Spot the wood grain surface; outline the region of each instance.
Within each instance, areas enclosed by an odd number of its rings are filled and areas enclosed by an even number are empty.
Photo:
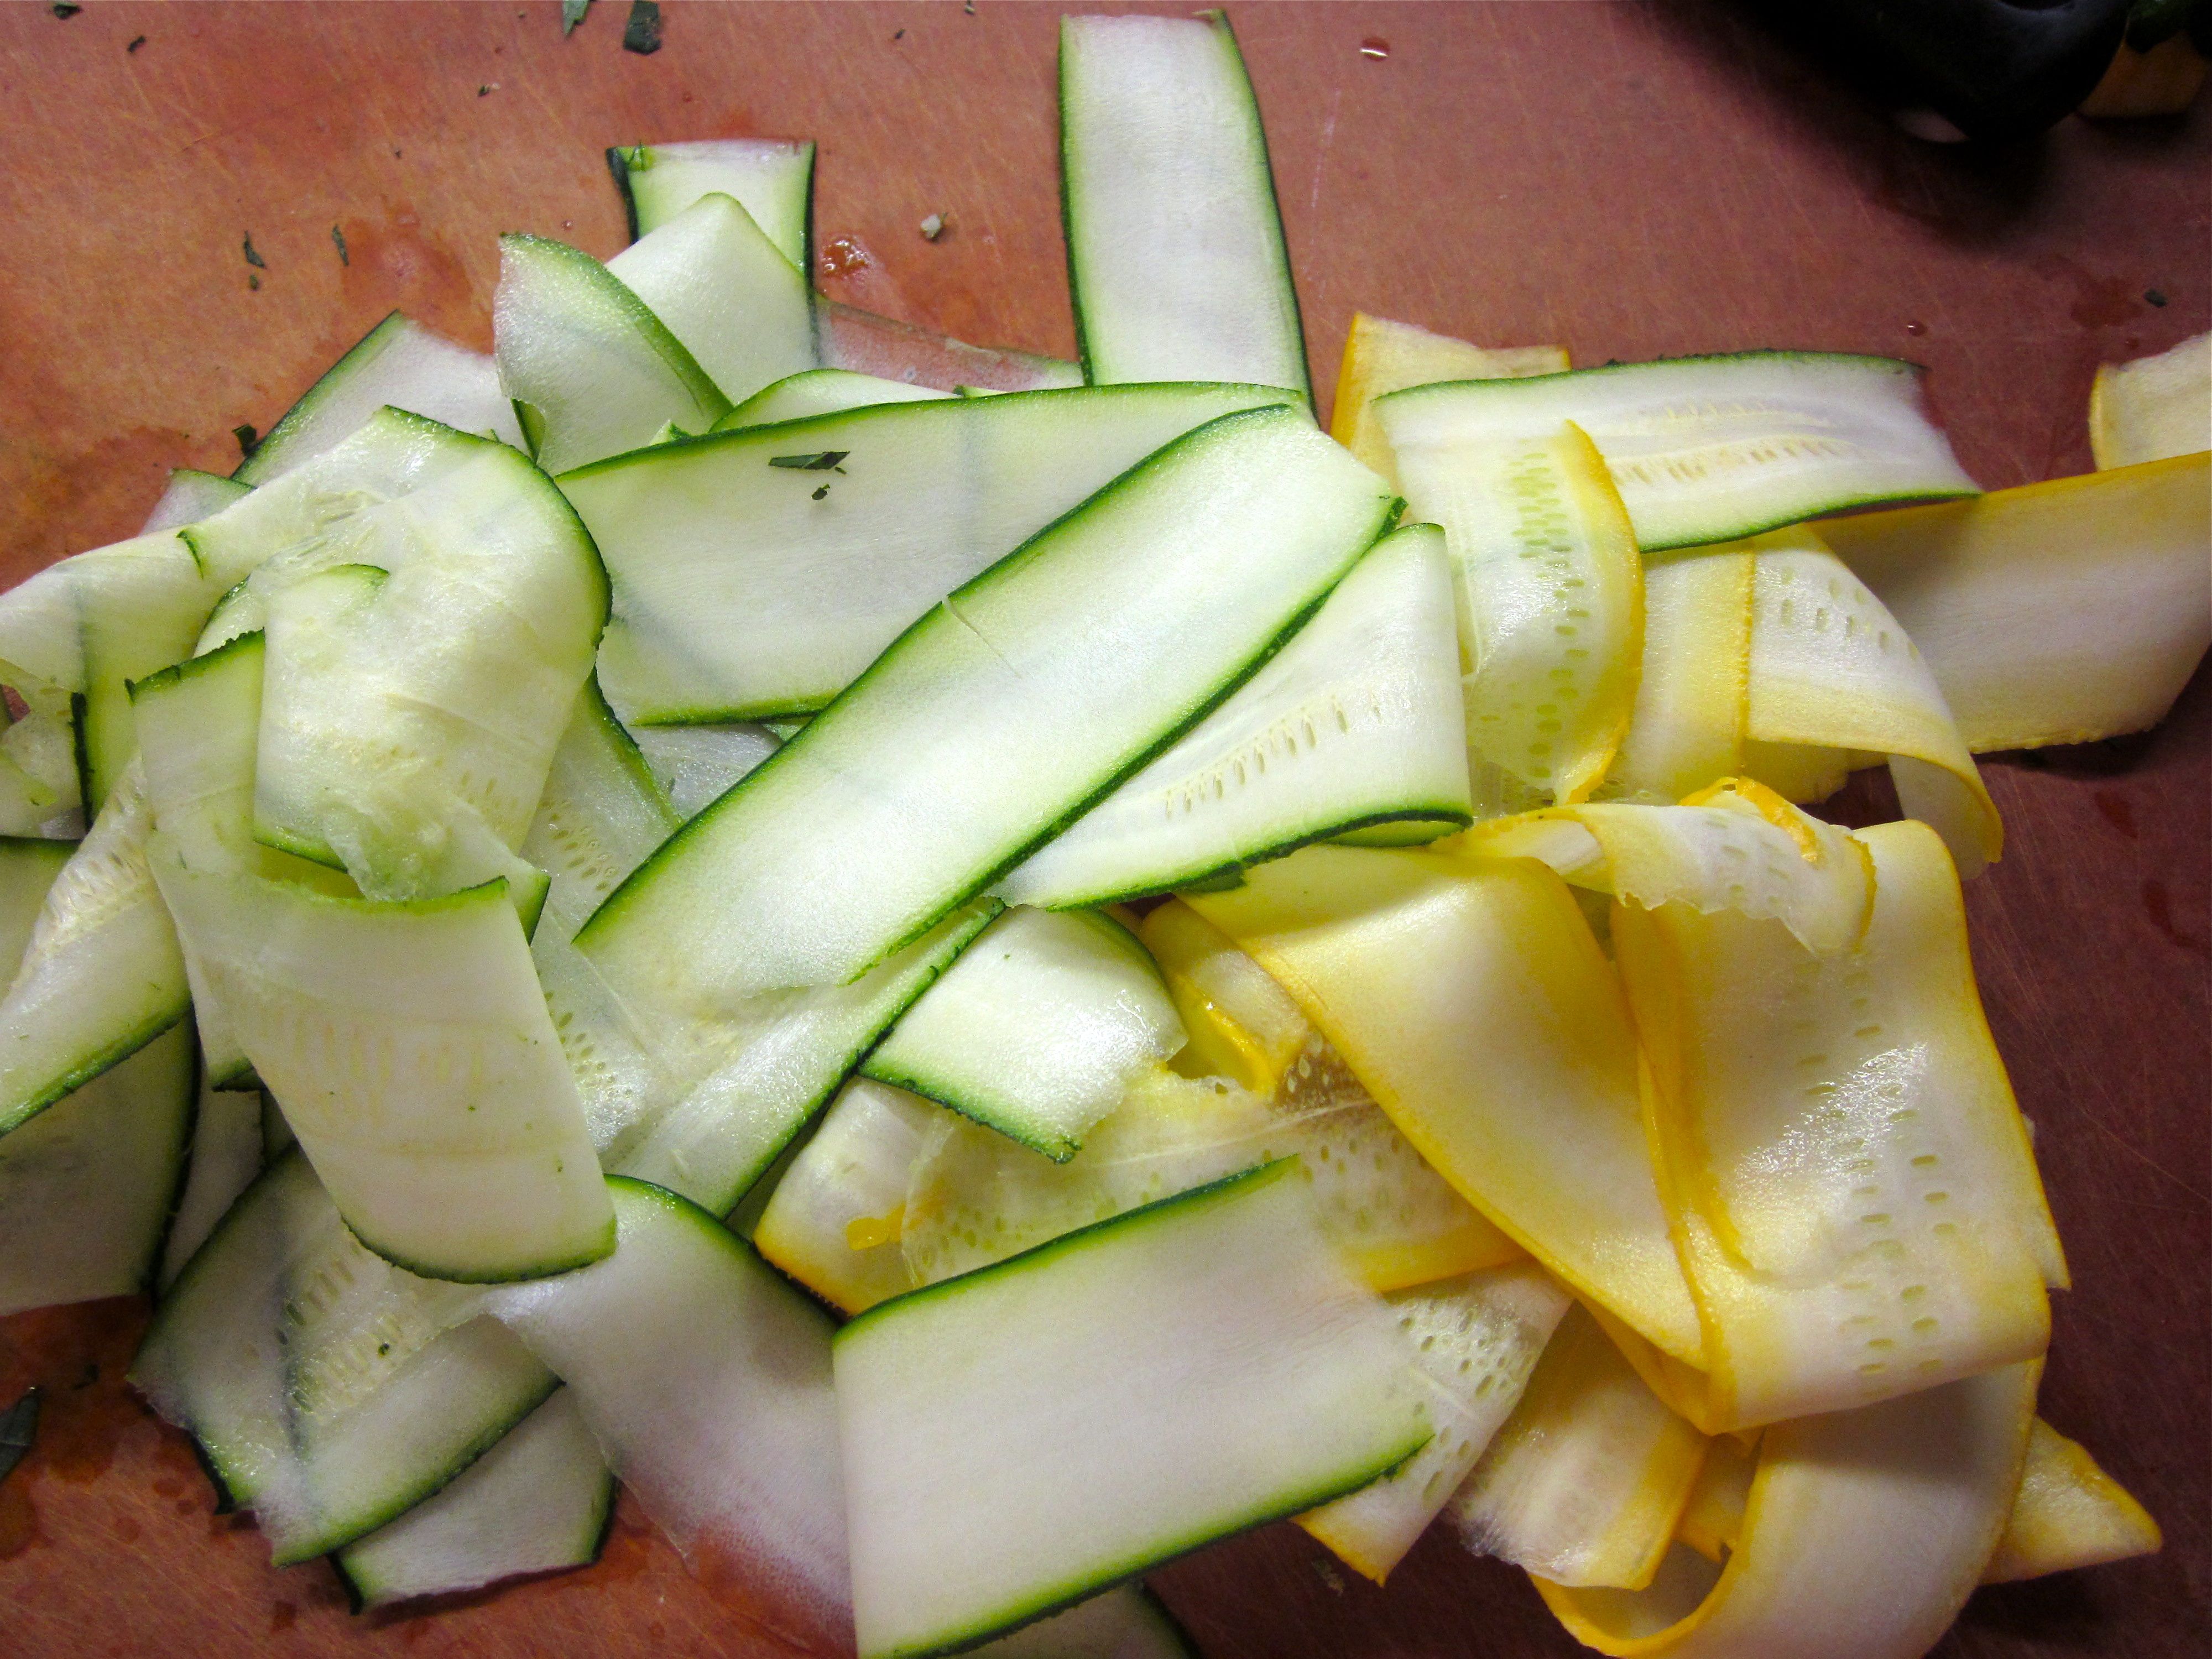
[[[608,0],[565,42],[551,3],[90,3],[71,18],[16,0],[0,25],[0,581],[131,531],[173,465],[229,470],[239,423],[265,428],[337,353],[392,307],[484,348],[498,230],[530,229],[613,253],[623,221],[599,155],[608,143],[749,134],[819,141],[817,238],[848,245],[827,292],[974,340],[1071,354],[1057,206],[1051,4],[669,4],[658,55],[620,51],[624,6]],[[2212,118],[2061,128],[2039,143],[1988,155],[1917,143],[1717,3],[1243,4],[1234,15],[1263,104],[1323,407],[1354,307],[1493,344],[1560,342],[1581,362],[1779,344],[1893,353],[1923,361],[1961,459],[1992,488],[2087,469],[2082,410],[2093,367],[2204,330],[2212,295]],[[1993,760],[1986,769],[2011,836],[2004,860],[1968,893],[1984,999],[2037,1142],[2076,1283],[2059,1301],[2044,1410],[2143,1498],[2166,1529],[2162,1557],[1978,1595],[1942,1651],[1954,1656],[2197,1655],[2212,1623],[2212,1152],[2205,1083],[2212,1064],[2212,690],[2201,673],[2165,727],[2135,739]],[[775,1640],[703,1593],[627,1502],[599,1566],[435,1608],[354,1619],[323,1566],[272,1571],[251,1524],[216,1517],[190,1452],[120,1385],[143,1309],[112,1303],[0,1322],[0,1401],[35,1380],[49,1391],[40,1444],[0,1489],[0,1653],[9,1655],[769,1655]],[[1520,1577],[1432,1534],[1383,1589],[1336,1568],[1301,1534],[1280,1526],[1210,1549],[1152,1577],[1212,1659],[1429,1659],[1571,1653]],[[1865,785],[1842,805],[1862,819],[1887,807]]]

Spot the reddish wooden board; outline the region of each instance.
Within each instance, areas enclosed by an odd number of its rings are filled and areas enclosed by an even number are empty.
[[[611,254],[623,224],[599,157],[605,144],[748,133],[819,140],[818,235],[863,249],[866,263],[823,281],[836,296],[978,340],[1071,353],[1054,171],[1054,5],[670,5],[658,55],[622,52],[623,4],[608,0],[565,42],[550,3],[91,4],[67,21],[21,0],[0,16],[0,581],[131,530],[174,464],[228,470],[237,423],[266,427],[337,351],[392,306],[483,347],[499,229],[531,229]],[[1564,343],[1581,362],[1777,344],[1890,352],[1924,361],[1963,461],[1993,488],[2086,469],[2083,406],[2094,363],[2160,348],[2207,326],[2212,286],[2212,118],[2057,131],[2045,143],[1990,157],[1917,143],[1714,3],[1244,5],[1235,15],[1264,107],[1323,400],[1355,306],[1488,343]],[[2212,1627],[2212,1155],[2205,1080],[2212,1057],[2212,691],[2201,674],[2167,725],[2146,737],[1990,764],[2011,843],[1968,897],[1985,1000],[2038,1142],[2076,1282],[2060,1301],[2044,1408],[2146,1501],[2167,1530],[2161,1558],[1978,1595],[1942,1652],[1984,1659],[2060,1651],[2179,1659]],[[703,1595],[628,1504],[599,1566],[424,1613],[352,1620],[320,1565],[275,1573],[251,1527],[216,1518],[188,1451],[119,1387],[142,1312],[110,1304],[0,1322],[0,1400],[35,1379],[50,1391],[40,1446],[0,1489],[0,1651],[15,1656],[772,1654],[779,1645]],[[1553,1655],[1574,1651],[1517,1576],[1434,1536],[1379,1590],[1283,1526],[1209,1550],[1153,1577],[1212,1659]],[[933,211],[951,228],[933,244],[915,228]]]

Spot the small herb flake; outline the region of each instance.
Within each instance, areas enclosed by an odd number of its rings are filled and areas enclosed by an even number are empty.
[[[2169,304],[2168,296],[2162,291],[2154,288],[2145,290],[2144,300],[2154,307],[2163,308]]]
[[[142,34],[135,37],[127,44],[125,50],[127,54],[134,54],[148,42],[148,37]]]
[[[592,0],[562,0],[562,34],[565,39],[584,21]]]
[[[850,452],[838,451],[827,451],[808,453],[772,457],[768,463],[771,467],[811,471],[843,471],[841,465],[848,456]]]
[[[257,269],[266,269],[265,261],[255,248],[249,232],[243,238],[243,256],[247,264]]]
[[[656,0],[633,0],[622,41],[623,50],[641,55],[649,55],[659,51],[663,44],[661,8]]]
[[[921,221],[919,227],[920,233],[925,240],[933,242],[939,239],[946,228],[945,222],[940,214],[932,213]]]
[[[331,230],[331,236],[342,266],[349,266],[349,251],[342,228],[333,224]]]
[[[247,285],[250,291],[258,291],[262,286],[260,276],[257,273],[249,271],[247,276]]]
[[[480,98],[487,96],[491,89],[490,86],[487,84],[480,84],[476,94]]]
[[[830,492],[830,486],[827,483],[823,483],[812,492],[811,499],[817,501],[823,500]]]
[[[252,457],[258,447],[259,439],[256,428],[248,422],[234,427],[232,433],[239,446],[242,459]]]
[[[35,1438],[40,1411],[40,1395],[37,1388],[32,1388],[0,1414],[0,1479],[3,1479],[28,1451]]]
[[[66,0],[58,0],[49,8],[55,18],[65,20],[75,16],[84,9],[78,3],[68,3]]]
[[[892,39],[895,42],[904,39],[907,32],[903,27],[896,30]]]
[[[975,15],[975,0],[964,0],[963,11],[965,15],[972,16]]]

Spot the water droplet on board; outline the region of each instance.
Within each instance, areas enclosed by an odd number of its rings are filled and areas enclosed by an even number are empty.
[[[1905,331],[1909,336],[1918,337],[1924,336],[1927,332],[1927,325],[1918,321],[1907,321],[1904,325]]]
[[[1363,57],[1372,59],[1386,59],[1390,54],[1389,42],[1380,37],[1367,37],[1359,43],[1359,52]]]

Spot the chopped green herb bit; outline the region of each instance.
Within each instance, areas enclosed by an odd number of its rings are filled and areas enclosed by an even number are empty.
[[[841,464],[848,457],[850,452],[838,451],[826,451],[817,453],[774,457],[768,462],[771,466],[796,470],[821,471],[842,471]]]
[[[830,492],[830,486],[825,483],[812,492],[811,499],[817,501],[825,498]]]
[[[246,263],[250,266],[258,269],[266,269],[265,261],[255,248],[249,232],[243,237],[243,253]]]
[[[148,41],[147,35],[141,34],[133,38],[126,46],[126,53],[135,53]]]
[[[38,1389],[33,1387],[3,1412],[0,1412],[0,1479],[3,1479],[27,1451],[34,1441],[40,1410],[40,1396]]]
[[[2146,289],[2144,295],[2146,301],[2154,307],[2164,308],[2169,302],[2168,296],[2159,289]]]
[[[479,98],[486,96],[491,89],[490,86],[487,84],[479,84],[477,94]]]
[[[349,265],[349,252],[342,228],[333,224],[331,232],[331,236],[342,265]]]
[[[50,7],[52,15],[58,19],[67,19],[74,16],[82,10],[82,5],[78,3],[68,3],[66,0],[58,0]]]
[[[254,426],[249,423],[232,428],[233,434],[239,445],[242,459],[250,458],[258,446],[258,434]]]
[[[661,9],[656,0],[633,0],[622,41],[623,50],[647,56],[660,49],[662,43],[662,25]]]
[[[261,279],[258,274],[249,271],[247,277],[247,286],[251,291],[258,291],[261,287]]]
[[[592,0],[562,0],[562,33],[565,39],[577,26],[584,21]]]

